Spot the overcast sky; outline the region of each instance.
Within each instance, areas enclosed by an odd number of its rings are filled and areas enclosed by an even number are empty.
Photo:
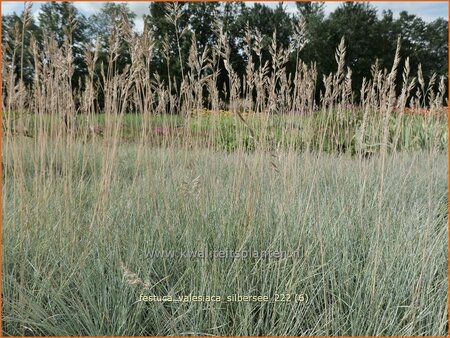
[[[401,10],[405,10],[412,14],[419,16],[428,22],[432,21],[440,17],[448,19],[448,2],[430,2],[425,1],[421,2],[371,2],[372,6],[378,9],[379,15],[384,10],[391,9],[396,17]],[[143,26],[142,17],[143,14],[148,14],[149,2],[128,2],[129,7],[137,14],[136,23],[136,29],[141,30]],[[84,15],[88,16],[95,13],[103,6],[104,2],[74,2],[75,5]],[[14,12],[20,13],[23,10],[24,2],[14,2],[2,1],[2,14],[10,14]],[[325,7],[326,14],[328,14],[336,9],[343,2],[326,2]],[[295,13],[296,9],[295,2],[284,2],[284,5],[288,12]],[[34,2],[33,9],[33,14],[37,17],[40,6],[44,2]],[[275,7],[279,2],[263,2],[270,7]],[[254,2],[247,2],[247,5],[252,6]]]

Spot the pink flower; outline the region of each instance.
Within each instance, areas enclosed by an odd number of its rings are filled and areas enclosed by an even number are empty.
[[[153,129],[153,132],[156,134],[161,135],[165,134],[165,130],[161,127],[157,127]]]

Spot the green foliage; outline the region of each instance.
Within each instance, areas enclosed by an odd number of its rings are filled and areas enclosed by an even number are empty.
[[[393,53],[382,55],[378,49],[377,43],[383,44],[387,41],[380,41],[378,36],[377,25],[378,22],[376,9],[368,3],[346,2],[333,12],[332,12],[327,22],[330,34],[328,38],[328,49],[323,52],[332,55],[335,47],[332,47],[338,45],[343,36],[346,42],[346,65],[352,69],[354,83],[358,84],[362,82],[363,77],[369,78],[371,66],[377,57],[385,56],[391,58]],[[390,42],[396,42],[395,38],[390,40]],[[335,61],[328,57],[329,62]],[[333,69],[336,66],[332,65]]]
[[[128,4],[124,3],[119,4],[113,3],[105,3],[98,14],[91,15],[88,20],[89,24],[88,29],[89,29],[88,36],[94,39],[100,39],[101,45],[99,60],[106,63],[108,51],[110,50],[110,38],[114,30],[119,30],[125,19],[130,28],[134,28],[134,21],[136,17],[135,13],[129,9]],[[126,65],[131,63],[131,59],[129,51],[129,47],[121,36],[119,40],[119,46],[117,53],[116,67],[120,71],[124,69]]]
[[[403,11],[398,19],[394,19],[392,11],[383,11],[379,19],[373,6],[369,4],[345,2],[326,18],[323,2],[297,2],[298,14],[294,15],[288,14],[282,4],[273,9],[264,4],[256,3],[250,7],[241,2],[212,3],[200,2],[179,3],[181,12],[176,28],[167,19],[167,3],[155,2],[149,6],[149,14],[144,18],[155,38],[155,48],[152,68],[167,85],[170,81],[173,90],[180,86],[182,65],[187,61],[192,40],[191,35],[195,32],[198,54],[202,53],[205,46],[212,46],[218,38],[213,30],[216,17],[222,18],[230,47],[230,59],[238,75],[242,78],[245,73],[246,61],[242,53],[246,25],[259,30],[263,43],[262,63],[269,60],[268,47],[275,31],[278,46],[287,47],[293,38],[293,26],[302,16],[306,22],[306,38],[308,42],[299,57],[307,64],[314,62],[317,67],[319,79],[336,69],[332,55],[341,38],[345,36],[347,48],[346,63],[353,70],[354,88],[358,92],[363,77],[369,78],[371,66],[377,58],[381,67],[391,68],[398,35],[402,37],[402,55],[410,56],[411,69],[416,69],[419,63],[423,64],[424,79],[429,79],[433,73],[448,74],[448,20],[440,19],[427,23],[419,17]],[[87,18],[80,14],[72,3],[44,3],[41,9],[38,24],[32,21],[25,37],[24,46],[24,76],[27,83],[31,84],[33,76],[29,46],[30,35],[34,35],[41,49],[43,31],[55,37],[61,47],[63,36],[69,29],[76,65],[72,82],[77,85],[86,73],[86,69],[81,46],[100,37],[103,47],[99,57],[104,60],[109,49],[108,40],[113,27],[118,27],[125,12],[129,25],[133,27],[136,16],[126,4],[106,3],[99,12]],[[16,23],[21,24],[21,16],[15,14],[2,17],[2,43],[13,44]],[[129,46],[122,42],[117,65],[119,71],[130,63]],[[220,64],[219,87],[226,83],[224,65]],[[293,52],[286,68],[294,72],[296,56]],[[316,99],[324,85],[319,81]],[[5,51],[7,59],[12,57],[10,49]],[[16,56],[16,63],[20,63],[20,58]],[[174,34],[178,32],[179,42]]]
[[[88,30],[89,24],[85,16],[79,12],[73,3],[67,2],[47,2],[42,5],[39,12],[39,26],[42,32],[55,39],[60,49],[68,38],[68,45],[72,48],[74,60],[75,69],[72,80],[77,85],[87,73],[83,50],[83,46],[89,42]]]
[[[285,115],[264,116],[252,115],[244,117],[249,126],[242,123],[236,115],[222,114],[203,116],[182,117],[178,115],[154,115],[149,118],[146,137],[156,144],[170,146],[187,142],[203,147],[231,152],[241,149],[246,151],[283,149],[288,150],[334,153],[347,153],[352,155],[375,154],[379,152],[382,140],[383,116],[376,111],[370,112],[362,140],[359,139],[363,117],[363,112],[357,109],[341,111],[334,109],[319,111],[307,116]],[[446,151],[448,144],[447,115],[420,116],[412,114],[400,114],[394,113],[389,119],[388,146],[389,151],[406,151],[429,150]],[[35,134],[35,126],[42,124],[47,130],[56,132],[61,121],[45,116],[38,120],[24,110],[23,112],[6,112],[3,117],[4,125],[9,121],[13,130],[24,128],[30,136]],[[143,118],[141,114],[126,114],[121,124],[121,138],[126,142],[138,143],[142,136]],[[82,115],[77,116],[77,128],[80,138],[91,125],[100,130],[105,130],[105,114],[96,114],[93,121],[89,121]],[[398,140],[394,142],[396,132]],[[254,138],[249,128],[254,132]]]
[[[33,71],[31,47],[31,40],[33,36],[40,49],[42,46],[42,32],[32,16],[28,17],[29,22],[28,22],[25,30],[23,30],[24,26],[24,12],[20,16],[15,13],[10,15],[2,16],[2,51],[6,60],[12,62],[14,57],[15,71],[20,77],[21,72],[22,62],[23,60],[23,81],[29,86],[33,80]],[[12,51],[19,46],[15,53]]]
[[[214,26],[214,22],[219,12],[220,3],[216,2],[188,2],[187,4],[186,15],[189,19],[189,26],[191,31],[195,33],[197,45],[197,49],[200,51],[203,51],[205,47],[209,47],[213,46],[216,42],[217,38],[213,31]]]

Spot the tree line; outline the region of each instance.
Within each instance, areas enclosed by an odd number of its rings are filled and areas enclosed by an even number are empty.
[[[428,23],[419,17],[403,10],[397,19],[390,10],[380,12],[368,3],[345,2],[326,17],[323,2],[296,2],[297,13],[288,13],[282,2],[274,8],[256,2],[251,8],[242,2],[192,2],[180,3],[170,12],[166,3],[154,2],[149,4],[148,14],[144,15],[145,29],[151,30],[155,39],[152,67],[152,72],[175,90],[181,85],[185,65],[195,42],[197,54],[217,43],[216,22],[219,18],[227,34],[231,60],[238,76],[244,76],[248,62],[244,53],[246,34],[252,32],[260,50],[253,50],[252,62],[258,67],[267,63],[270,69],[270,47],[274,38],[280,47],[288,48],[292,43],[299,20],[303,20],[305,27],[301,51],[294,50],[290,53],[287,68],[294,72],[296,62],[299,58],[307,64],[314,64],[318,73],[318,91],[320,91],[322,77],[336,70],[334,54],[341,38],[345,36],[346,48],[346,64],[352,71],[353,90],[357,93],[364,77],[370,78],[374,63],[381,69],[392,67],[398,36],[401,40],[401,55],[409,57],[411,68],[416,69],[421,63],[425,79],[433,74],[448,75],[448,21],[440,18]],[[88,72],[83,50],[100,42],[99,64],[106,60],[112,47],[119,51],[115,65],[119,71],[132,62],[130,58],[130,47],[124,40],[117,46],[110,46],[110,38],[116,28],[124,23],[134,29],[137,15],[125,4],[105,3],[99,12],[88,17],[83,14],[70,2],[48,2],[41,6],[37,21],[30,14],[30,8],[25,8],[23,12],[2,16],[2,41],[3,57],[10,60],[14,57],[17,77],[30,86],[33,82],[33,58],[30,50],[33,38],[37,49],[42,49],[48,38],[55,39],[59,47],[63,46],[67,39],[72,48],[74,68],[72,79],[74,88],[81,87]],[[221,74],[218,81],[226,86],[226,81]],[[97,72],[102,71],[99,65]]]

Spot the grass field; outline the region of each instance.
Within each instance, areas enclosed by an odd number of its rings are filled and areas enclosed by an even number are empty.
[[[3,232],[3,329],[10,334],[65,335],[178,335],[186,334],[243,335],[441,335],[447,331],[447,157],[443,154],[416,153],[395,155],[388,158],[384,183],[380,185],[379,158],[361,161],[346,156],[336,156],[281,153],[274,157],[269,154],[222,153],[203,150],[147,149],[139,155],[135,145],[120,145],[108,188],[102,178],[102,147],[86,148],[79,144],[46,148],[48,161],[41,163],[32,143],[24,141],[14,161],[21,161],[20,169],[12,163],[5,168]],[[285,251],[286,257],[254,258],[235,257],[210,259],[179,257],[150,257],[152,250],[201,251],[210,250],[260,251],[269,249]],[[176,297],[189,294],[206,296],[259,295],[271,297],[268,302],[176,302]],[[307,294],[308,302],[275,301],[276,294]],[[138,302],[141,295],[174,296],[174,302]],[[36,163],[43,165],[42,171],[35,173]],[[299,249],[302,255],[289,257]],[[121,264],[129,270],[125,276]]]
[[[269,68],[248,64],[245,83],[233,69],[226,34],[218,22],[216,45],[201,53],[192,48],[182,86],[175,88],[161,81],[151,66],[153,38],[149,29],[136,35],[124,24],[116,26],[110,45],[128,44],[132,65],[117,73],[117,50],[110,48],[106,64],[98,65],[99,45],[83,47],[88,73],[81,88],[73,88],[73,51],[67,38],[62,47],[45,35],[44,53],[33,42],[34,85],[26,87],[15,71],[17,50],[12,60],[3,59],[2,144],[2,326],[4,336],[104,336],[196,335],[415,336],[444,336],[448,334],[448,128],[446,82],[445,77],[424,80],[421,68],[412,77],[408,59],[401,62],[399,45],[390,70],[372,69],[373,79],[364,79],[357,104],[352,93],[351,70],[345,67],[345,40],[336,48],[337,71],[323,79],[325,88],[315,103],[317,70],[301,61],[297,50],[282,50],[272,41]],[[250,30],[244,51],[249,59],[262,51]],[[292,74],[284,67],[289,53],[297,53],[297,66]],[[226,92],[220,94],[218,72],[227,77]],[[301,40],[305,28],[299,23],[297,39]],[[403,83],[395,83],[401,70]],[[168,12],[177,15],[175,4]]]
[[[242,113],[245,123],[241,121],[237,115],[229,111],[218,111],[204,110],[205,113],[193,111],[189,116],[171,115],[153,115],[146,118],[141,114],[132,114],[107,116],[103,113],[87,116],[81,114],[76,116],[76,127],[73,133],[74,138],[87,140],[94,137],[101,139],[108,127],[106,122],[119,125],[117,136],[123,143],[139,143],[144,137],[146,146],[182,147],[188,144],[192,147],[199,147],[230,152],[241,149],[246,151],[265,150],[290,150],[335,153],[347,152],[353,155],[368,153],[379,153],[383,135],[384,116],[379,112],[374,111],[364,114],[360,106],[343,111],[316,111],[307,115],[292,114],[286,115],[273,115],[250,113]],[[389,117],[388,138],[390,152],[419,150],[432,148],[444,152],[448,143],[448,119],[446,110],[437,110],[432,114],[423,116],[415,113],[407,114],[396,112]],[[15,134],[31,136],[38,133],[40,128],[57,139],[61,122],[60,115],[45,114],[37,116],[28,112],[14,112],[4,118],[4,126]],[[364,137],[360,137],[364,115],[366,115]]]

